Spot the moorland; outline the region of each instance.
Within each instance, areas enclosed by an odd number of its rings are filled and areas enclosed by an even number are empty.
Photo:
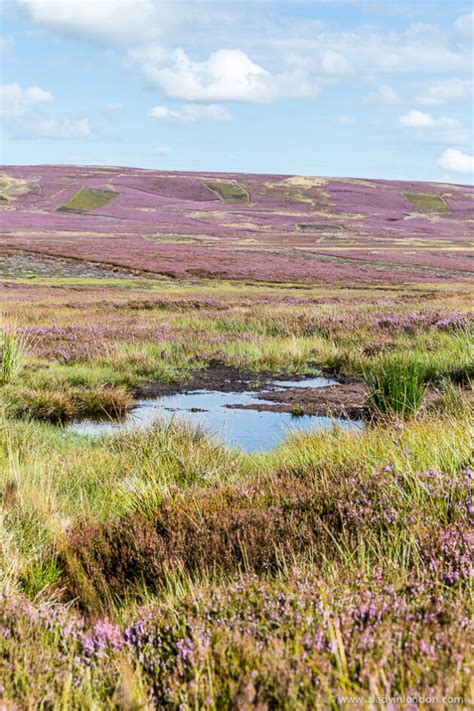
[[[5,166],[0,177],[0,397],[0,703],[13,708],[78,709],[200,708],[279,709],[348,708],[377,696],[380,708],[390,708],[390,699],[431,698],[433,707],[445,708],[450,698],[467,707],[470,691],[472,505],[472,238],[474,190],[464,185],[288,176],[187,173],[81,166]],[[218,433],[176,418],[103,436],[81,435],[69,425],[84,418],[121,423],[140,398],[203,388],[257,391],[278,378],[290,383],[282,396],[272,395],[264,409],[294,415],[334,418],[332,428],[289,432],[276,448],[252,453],[224,443]],[[292,380],[323,376],[339,383],[323,390],[292,387]],[[338,421],[362,421],[364,426],[346,430]]]

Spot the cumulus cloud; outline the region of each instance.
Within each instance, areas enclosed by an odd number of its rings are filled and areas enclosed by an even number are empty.
[[[105,109],[108,111],[112,112],[116,112],[120,111],[123,107],[122,103],[117,101],[106,101],[104,104]]]
[[[87,118],[73,119],[55,119],[39,113],[38,106],[45,103],[49,103],[53,101],[52,93],[37,86],[23,88],[19,83],[13,83],[0,86],[0,114],[3,118],[6,132],[15,138],[30,139],[42,138],[57,139],[83,139],[88,140],[93,139],[94,135]]]
[[[131,51],[128,55],[128,64],[137,67],[148,83],[159,88],[170,98],[188,101],[231,101],[266,102],[274,100],[281,96],[307,96],[313,90],[303,81],[294,81],[294,75],[288,74],[273,75],[263,67],[252,61],[248,55],[239,49],[223,49],[212,52],[206,60],[198,61],[191,59],[182,47],[169,53],[160,46],[154,45]]]
[[[338,123],[343,126],[351,126],[355,124],[356,122],[356,118],[352,116],[339,116],[337,120]]]
[[[188,123],[202,120],[223,121],[230,120],[231,116],[230,112],[224,107],[214,104],[203,105],[199,104],[188,104],[179,109],[174,109],[164,106],[156,106],[149,112],[149,117],[171,121]]]
[[[2,85],[0,88],[0,114],[4,116],[8,116],[12,117],[24,115],[27,110],[40,103],[53,101],[53,97],[52,93],[37,86],[22,88],[20,84],[16,83]]]
[[[473,34],[474,30],[474,10],[457,19],[455,23],[455,28],[463,34],[469,35]]]
[[[341,53],[331,50],[327,50],[322,55],[322,68],[327,74],[334,75],[343,75],[349,73],[351,70],[350,66],[346,59]]]
[[[163,24],[168,22],[170,10],[168,3],[151,0],[16,0],[17,5],[32,21],[41,26],[54,31],[101,45],[111,45],[132,42],[136,40],[155,37],[161,33]]]
[[[431,87],[423,94],[418,99],[418,103],[428,105],[437,105],[453,101],[468,99],[472,93],[473,84],[472,81],[465,81],[456,78]]]
[[[5,56],[8,56],[12,52],[15,45],[15,41],[13,36],[9,35],[0,36],[0,53]]]
[[[151,155],[161,156],[165,156],[170,155],[173,153],[173,149],[171,146],[165,145],[161,145],[155,147],[150,150]]]
[[[28,140],[40,139],[61,140],[92,140],[95,138],[88,119],[82,118],[74,120],[64,119],[58,120],[37,115],[32,115],[25,121],[20,123],[14,127],[13,132],[14,138]]]
[[[400,102],[400,97],[397,91],[391,86],[387,84],[379,85],[376,90],[370,93],[365,99],[367,103],[378,105],[388,105],[386,106],[394,105]]]
[[[434,118],[431,114],[417,110],[412,110],[400,117],[400,123],[403,127],[416,128],[457,128],[460,126],[460,122],[454,118],[444,117]]]
[[[471,174],[472,177],[474,173],[474,156],[463,153],[458,149],[446,149],[438,161],[439,165],[446,170],[461,174]]]

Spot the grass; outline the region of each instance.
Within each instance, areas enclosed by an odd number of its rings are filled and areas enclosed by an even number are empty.
[[[58,209],[60,212],[87,212],[104,206],[111,202],[118,194],[114,191],[91,188],[81,188],[74,196]]]
[[[40,329],[54,317],[54,327],[34,338],[29,357],[30,367],[23,370],[21,387],[4,388],[3,401],[17,414],[61,420],[81,414],[86,407],[88,414],[112,414],[115,407],[103,406],[95,391],[113,394],[119,387],[132,393],[143,380],[186,383],[191,373],[216,362],[253,372],[268,371],[278,374],[316,375],[323,371],[361,377],[372,371],[379,377],[387,362],[398,361],[407,374],[417,368],[422,381],[442,389],[450,382],[466,387],[474,379],[472,339],[467,314],[457,313],[451,327],[443,316],[452,299],[451,313],[462,298],[441,293],[426,304],[430,307],[416,312],[418,293],[406,300],[403,310],[397,305],[386,324],[377,306],[370,303],[370,295],[350,306],[350,317],[345,316],[345,309],[325,304],[315,307],[306,303],[308,292],[304,293],[300,304],[263,303],[258,307],[258,316],[252,302],[258,292],[249,291],[245,299],[233,288],[219,292],[225,297],[220,303],[214,286],[204,290],[197,301],[189,298],[187,288],[164,301],[159,293],[139,298],[122,294],[117,308],[113,290],[103,303],[86,302],[81,310],[42,304],[21,315],[23,329]],[[417,408],[416,403],[407,401],[406,411]],[[400,394],[401,408],[405,397]]]
[[[418,208],[424,211],[434,211],[436,212],[449,210],[449,207],[442,196],[417,193],[404,193],[404,197]]]
[[[250,197],[247,191],[238,182],[232,181],[227,182],[210,182],[206,183],[207,187],[212,191],[217,193],[222,201],[228,203],[247,203],[250,201]]]
[[[425,370],[418,362],[399,358],[395,359],[391,358],[383,361],[372,367],[364,372],[364,377],[368,390],[368,406],[376,415],[395,415],[406,416],[415,415],[421,408],[428,387]]]
[[[0,333],[0,383],[5,384],[11,382],[15,377],[19,375],[24,366],[28,350],[28,337],[23,334],[14,322],[13,324],[2,326]]]
[[[423,694],[469,698],[469,620],[473,610],[469,578],[472,512],[472,348],[466,292],[421,286],[400,294],[392,290],[347,291],[196,284],[156,284],[151,292],[128,284],[123,291],[95,284],[28,292],[28,303],[5,304],[4,328],[33,335],[0,393],[0,664],[2,702],[22,708],[285,708],[348,708],[342,698]],[[381,414],[361,432],[335,431],[293,434],[273,452],[252,455],[226,449],[200,432],[175,422],[112,437],[86,438],[51,424],[82,415],[120,415],[129,407],[134,388],[143,380],[182,381],[212,363],[234,365],[253,372],[298,373],[337,372],[367,378],[372,407]]]
[[[94,387],[81,388],[77,387],[70,387],[64,392],[42,388],[21,389],[11,394],[7,402],[7,408],[11,416],[37,419],[54,423],[64,423],[73,419],[87,416],[118,419],[124,416],[133,404],[133,397],[131,391],[124,386],[110,387],[99,385]]]

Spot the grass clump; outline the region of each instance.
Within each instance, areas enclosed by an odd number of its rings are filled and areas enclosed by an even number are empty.
[[[364,379],[368,389],[368,396],[367,403],[369,408],[374,414],[383,416],[388,415],[410,416],[416,414],[422,406],[428,385],[425,370],[417,361],[411,361],[399,358],[386,359],[364,370]]]
[[[116,386],[110,387],[98,385],[86,388],[70,387],[64,391],[46,388],[24,388],[10,394],[7,398],[7,409],[10,415],[17,417],[24,417],[58,424],[66,422],[79,417],[111,418],[116,419],[123,417],[133,404],[133,397],[130,391],[124,386]]]
[[[3,326],[0,333],[0,382],[3,384],[9,383],[20,373],[24,366],[28,348],[28,340],[27,336],[23,335],[14,324],[9,326]]]

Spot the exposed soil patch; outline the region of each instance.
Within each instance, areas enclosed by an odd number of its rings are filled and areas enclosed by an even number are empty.
[[[265,393],[265,399],[270,401],[274,404],[262,405],[256,405],[254,409],[279,412],[290,412],[294,414],[306,415],[329,416],[337,418],[344,418],[362,420],[369,418],[369,412],[365,405],[366,397],[366,391],[363,383],[355,379],[347,379],[339,384],[321,388],[291,388],[272,393]]]
[[[75,278],[79,277],[92,278],[109,278],[113,277],[134,278],[136,273],[120,267],[116,267],[83,261],[70,260],[56,257],[34,255],[26,252],[15,252],[17,253],[0,255],[0,278],[22,278],[34,276],[64,278]]]
[[[142,382],[136,392],[136,397],[148,397],[174,394],[180,392],[191,391],[199,389],[217,390],[221,392],[240,392],[251,391],[255,392],[269,388],[276,379],[302,379],[285,375],[278,376],[270,372],[263,372],[255,373],[231,367],[218,363],[211,363],[210,368],[193,371],[185,383],[175,383],[167,384],[154,381]]]
[[[344,225],[340,224],[335,224],[327,222],[309,223],[311,222],[302,222],[297,225],[300,231],[308,233],[316,232],[329,233],[338,233],[343,231],[347,231],[347,229]]]

